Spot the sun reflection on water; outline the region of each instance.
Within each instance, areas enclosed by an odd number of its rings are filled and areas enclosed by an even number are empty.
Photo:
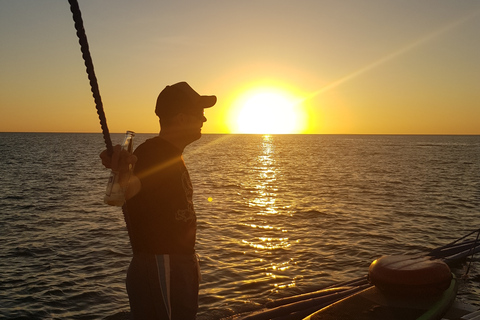
[[[243,243],[247,244],[251,247],[256,249],[267,250],[284,249],[290,247],[291,245],[288,240],[288,238],[269,238],[259,237],[260,242],[257,243],[248,241],[246,240],[242,240]],[[262,252],[262,254],[271,254],[268,252]]]
[[[265,225],[247,224],[243,224],[243,225],[254,229],[256,228],[268,230],[273,230],[281,232],[289,232],[285,229],[280,227],[274,227],[269,225]]]
[[[258,207],[263,209],[256,212],[259,215],[278,214],[277,208],[275,204],[277,196],[276,192],[278,191],[276,184],[277,168],[275,158],[275,153],[273,137],[269,135],[264,135],[262,145],[262,152],[257,158],[257,164],[253,169],[253,173],[257,173],[257,178],[255,179],[253,188],[255,189],[256,197],[252,199],[248,202],[249,207]]]
[[[264,135],[260,144],[259,153],[254,160],[248,181],[245,186],[251,192],[246,199],[246,203],[250,209],[248,220],[250,221],[242,224],[250,230],[246,236],[247,238],[240,241],[250,249],[246,249],[247,254],[261,255],[263,267],[259,268],[249,281],[267,281],[272,286],[271,291],[275,292],[279,290],[295,286],[297,280],[302,277],[292,276],[292,268],[296,263],[293,258],[288,257],[286,261],[286,253],[292,245],[292,241],[287,235],[289,231],[285,223],[285,213],[282,207],[277,204],[281,201],[278,191],[282,170],[276,158],[275,136]]]

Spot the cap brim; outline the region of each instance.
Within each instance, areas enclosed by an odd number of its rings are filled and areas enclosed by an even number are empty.
[[[201,95],[198,103],[198,107],[199,106],[203,108],[209,108],[215,105],[217,100],[216,96],[212,95],[213,96],[207,96],[203,95],[202,97]]]

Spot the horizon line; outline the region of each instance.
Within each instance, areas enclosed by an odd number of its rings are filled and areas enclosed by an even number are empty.
[[[421,136],[419,135],[428,136],[476,136],[480,135],[480,133],[202,133],[202,135],[389,135],[408,136],[406,135],[415,136]],[[17,133],[46,134],[102,134],[102,132],[75,131],[11,131],[0,131],[0,133]],[[135,132],[135,134],[158,134],[158,132]],[[110,134],[125,134],[125,132],[110,132]]]

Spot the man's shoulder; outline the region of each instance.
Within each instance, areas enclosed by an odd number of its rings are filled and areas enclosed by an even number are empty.
[[[177,173],[178,170],[170,170],[174,167],[178,167],[178,165],[183,163],[181,157],[173,146],[168,142],[160,137],[155,137],[145,141],[135,149],[134,153],[137,157],[137,161],[135,165],[134,172],[143,183],[147,183],[144,179],[153,180],[156,184],[161,177],[168,177]]]
[[[142,163],[148,166],[160,162],[167,161],[173,158],[181,157],[181,153],[171,144],[167,141],[158,136],[153,138],[148,139],[137,147],[134,152],[138,159],[137,164]]]
[[[158,137],[154,137],[146,140],[137,147],[134,152],[135,154],[144,153],[153,153],[157,152],[163,148],[165,148],[165,141],[162,139]]]

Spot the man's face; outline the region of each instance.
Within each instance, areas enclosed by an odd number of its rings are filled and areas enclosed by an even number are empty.
[[[207,121],[206,117],[204,115],[203,109],[202,109],[197,112],[183,113],[183,127],[187,141],[192,142],[198,140],[201,136],[201,128],[203,127],[203,123]]]

